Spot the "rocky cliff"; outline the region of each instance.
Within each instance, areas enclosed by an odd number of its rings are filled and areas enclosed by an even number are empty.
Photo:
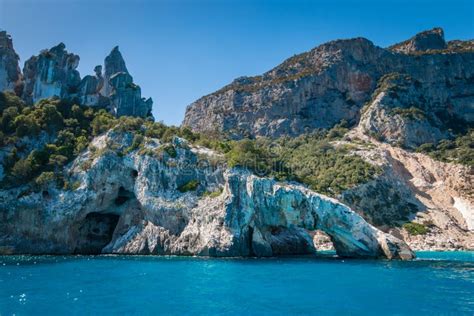
[[[474,46],[472,41],[445,41],[442,29],[434,29],[416,35],[408,41],[383,49],[362,38],[333,41],[290,59],[262,76],[239,78],[230,85],[197,101],[187,109],[183,127],[179,128],[128,116],[149,117],[153,102],[141,98],[140,86],[135,85],[118,48],[114,48],[102,66],[95,67],[94,74],[81,79],[76,69],[80,57],[67,52],[63,43],[27,60],[22,76],[10,37],[0,32],[0,76],[3,89],[13,91],[29,103],[44,100],[32,107],[11,93],[0,93],[0,253],[94,253],[199,255],[214,256],[264,256],[313,253],[318,250],[334,247],[340,256],[355,257],[412,258],[411,249],[429,250],[474,249],[473,139],[474,101]],[[187,127],[204,132],[219,132],[232,138],[257,138],[238,141],[191,132]],[[43,99],[52,95],[61,99]],[[72,106],[71,99],[81,104]]]
[[[18,65],[19,58],[14,50],[12,40],[3,30],[0,34],[0,91],[14,91],[24,99],[29,104],[33,104],[41,100],[53,97],[64,99],[75,100],[84,105],[106,108],[113,114],[117,116],[128,116],[151,117],[152,102],[151,98],[147,99],[142,98],[140,87],[133,82],[133,78],[129,73],[118,47],[114,48],[104,61],[104,74],[100,65],[94,68],[95,75],[88,75],[81,79],[80,75],[77,70],[80,56],[67,52],[65,44],[61,43],[50,49],[44,49],[38,56],[33,56],[25,62],[22,75]]]
[[[310,51],[290,58],[275,68],[260,76],[239,78],[227,86],[196,101],[187,108],[183,124],[199,132],[225,132],[236,138],[251,136],[265,136],[298,135],[319,128],[328,128],[343,120],[356,124],[362,116],[361,124],[366,130],[385,135],[391,141],[417,146],[422,142],[438,140],[448,135],[449,121],[460,119],[472,124],[474,120],[474,53],[472,41],[455,41],[446,43],[442,29],[437,28],[419,34],[409,40],[386,49],[378,47],[368,40],[361,38],[333,41],[317,47]],[[424,113],[425,117],[419,117],[407,119],[409,109]],[[364,105],[369,102],[373,105],[366,113]],[[389,94],[385,91],[392,88]],[[420,137],[414,135],[421,132]]]
[[[10,36],[4,31],[0,31],[0,91],[16,91],[19,86],[21,78],[21,72],[19,66],[19,57],[14,50],[12,40]]]
[[[110,131],[94,140],[87,151],[80,155],[63,173],[68,181],[76,184],[74,189],[61,189],[52,183],[38,192],[23,186],[0,191],[0,253],[97,253],[197,255],[216,256],[264,256],[315,253],[315,248],[309,232],[319,230],[329,235],[339,255],[353,257],[412,258],[413,254],[404,242],[375,228],[344,204],[311,191],[300,185],[278,183],[271,179],[257,177],[245,170],[212,168],[207,159],[217,154],[199,147],[190,146],[182,139],[175,137],[170,145],[157,139],[145,138],[142,148],[126,153],[133,142],[133,134]],[[169,155],[169,145],[175,150]]]

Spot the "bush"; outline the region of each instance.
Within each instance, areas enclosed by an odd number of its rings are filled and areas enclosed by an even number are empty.
[[[192,180],[178,187],[178,190],[182,193],[183,193],[190,191],[194,191],[197,189],[199,185],[199,181],[196,180]]]
[[[413,222],[409,223],[405,223],[403,226],[403,227],[409,234],[414,236],[419,235],[423,235],[427,233],[428,233],[429,229],[425,226],[421,224]]]
[[[174,146],[169,144],[170,145],[166,145],[163,149],[163,151],[164,151],[172,158],[176,158],[177,156],[177,152]]]
[[[463,164],[469,166],[474,166],[474,129],[470,129],[466,134],[457,136],[454,140],[442,140],[436,145],[429,143],[420,145],[415,151],[427,154],[433,158],[445,162],[449,162]]]
[[[46,188],[49,184],[55,181],[56,181],[56,177],[54,173],[52,172],[43,172],[35,179],[35,183],[39,188],[43,189]]]
[[[223,191],[222,188],[217,189],[219,190],[213,191],[206,191],[201,195],[204,197],[216,198],[217,197],[221,195]]]

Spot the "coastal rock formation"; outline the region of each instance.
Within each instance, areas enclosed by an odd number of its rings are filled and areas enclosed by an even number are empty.
[[[13,48],[12,39],[4,30],[0,34],[0,92],[7,91],[13,91],[29,104],[33,104],[43,99],[54,97],[64,99],[77,100],[84,105],[109,109],[115,116],[125,116],[152,117],[151,111],[153,102],[151,98],[145,99],[141,97],[141,88],[133,82],[133,78],[129,74],[120,50],[116,46],[105,59],[104,63],[105,67],[104,74],[100,65],[94,68],[95,75],[88,75],[81,79],[80,75],[77,69],[80,59],[78,55],[67,52],[65,45],[61,43],[50,49],[44,50],[37,56],[33,56],[25,62],[22,75],[18,65],[19,58]]]
[[[109,97],[111,102],[110,106],[112,114],[116,116],[125,116],[123,115],[142,117],[150,117],[152,116],[151,112],[153,103],[151,98],[145,99],[141,97],[141,90],[139,86],[134,84],[132,76],[125,72],[114,73],[108,81],[112,87],[112,92]]]
[[[21,77],[21,72],[19,66],[19,57],[14,50],[12,40],[10,36],[4,31],[0,31],[0,91],[13,91],[17,88],[20,83]]]
[[[369,222],[382,230],[400,238],[406,241],[413,250],[441,250],[474,249],[474,194],[473,190],[474,174],[472,166],[440,162],[420,153],[411,153],[407,151],[373,139],[355,129],[348,134],[351,146],[357,146],[353,153],[361,156],[370,163],[380,166],[383,172],[373,180],[353,188],[342,193],[339,199],[358,213]],[[413,235],[404,227],[407,222],[412,222],[422,225],[426,231]],[[349,143],[341,142],[341,147]]]
[[[101,94],[105,96],[109,96],[113,91],[113,87],[111,84],[110,80],[113,75],[120,73],[124,73],[129,74],[124,60],[118,46],[117,46],[112,49],[109,55],[105,58],[104,62],[104,66],[105,70],[104,75],[105,83],[101,89]]]
[[[77,183],[74,190],[59,189],[53,185],[39,192],[30,191],[25,187],[0,191],[0,253],[97,253],[194,255],[215,256],[262,256],[313,253],[315,250],[310,231],[321,230],[329,235],[339,256],[412,259],[413,254],[404,242],[373,227],[344,204],[298,185],[278,183],[271,179],[257,177],[245,170],[212,168],[206,160],[198,160],[199,147],[191,147],[182,139],[174,138],[172,145],[177,155],[171,155],[162,149],[169,145],[148,137],[143,148],[151,154],[140,153],[136,150],[127,154],[118,154],[131,145],[133,137],[130,133],[110,132],[93,140],[91,149],[79,156],[64,174],[71,183]],[[211,196],[205,192],[217,192]]]
[[[102,73],[102,66],[99,65],[94,68],[95,76],[88,75],[84,77],[81,81],[79,88],[78,94],[80,98],[81,104],[89,106],[100,106],[102,107],[108,105],[108,99],[101,94],[100,92],[104,85],[104,79]]]
[[[376,136],[391,144],[398,145],[408,148],[414,148],[426,143],[436,143],[440,140],[451,136],[447,126],[454,119],[454,115],[448,112],[443,111],[443,105],[437,106],[431,102],[427,101],[426,96],[430,95],[420,82],[414,80],[407,75],[392,74],[382,78],[378,89],[374,94],[374,98],[362,112],[362,116],[358,125],[365,133]],[[459,123],[458,129],[462,127],[462,122]]]
[[[23,95],[23,99],[29,103],[35,103],[40,100],[52,97],[67,98],[71,95],[77,93],[77,88],[80,83],[80,77],[79,73],[76,69],[79,63],[79,56],[67,52],[63,43],[61,43],[51,49],[42,51],[38,56],[34,56],[27,60],[23,69],[25,84]]]
[[[474,122],[474,54],[471,41],[456,41],[445,44],[442,30],[435,29],[419,34],[409,41],[384,49],[363,38],[333,41],[317,47],[310,51],[290,58],[275,68],[260,76],[239,78],[227,86],[194,102],[187,108],[183,125],[201,132],[224,132],[235,138],[250,136],[266,136],[297,135],[320,128],[329,128],[343,120],[353,123],[358,123],[364,105],[377,97],[382,92],[377,89],[385,76],[391,74],[411,77],[411,83],[403,84],[398,92],[400,96],[390,95],[391,101],[383,99],[382,104],[393,103],[390,107],[410,108],[416,107],[437,117],[433,126],[428,126],[432,130],[439,129],[432,138],[436,139],[447,136],[447,119],[460,118],[468,122]],[[390,132],[395,139],[411,144],[413,140],[404,140],[408,131],[418,133],[428,125],[420,124],[406,121],[406,132]],[[401,121],[396,118],[378,118],[378,125],[387,125],[389,120]],[[415,85],[408,91],[402,90],[404,85]]]

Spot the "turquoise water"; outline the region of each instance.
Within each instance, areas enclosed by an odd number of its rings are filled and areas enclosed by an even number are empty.
[[[153,314],[180,315],[203,314],[233,314],[237,315],[260,314],[274,315],[305,314],[331,315],[338,314],[432,314],[474,314],[474,252],[443,253],[425,252],[418,254],[419,259],[410,262],[363,260],[343,260],[336,258],[318,258],[310,257],[271,259],[214,259],[169,257],[127,257],[121,256],[97,257],[0,257],[0,315],[34,315],[65,314],[69,315],[100,314]]]

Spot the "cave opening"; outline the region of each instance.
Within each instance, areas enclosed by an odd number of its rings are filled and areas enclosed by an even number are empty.
[[[135,198],[135,197],[134,193],[127,190],[123,187],[121,186],[119,189],[117,196],[114,201],[114,203],[116,206],[120,206],[124,204],[131,199]]]
[[[116,214],[91,212],[87,215],[79,226],[77,242],[74,252],[76,254],[100,254],[103,248],[112,240],[113,234],[118,223],[120,216]]]

